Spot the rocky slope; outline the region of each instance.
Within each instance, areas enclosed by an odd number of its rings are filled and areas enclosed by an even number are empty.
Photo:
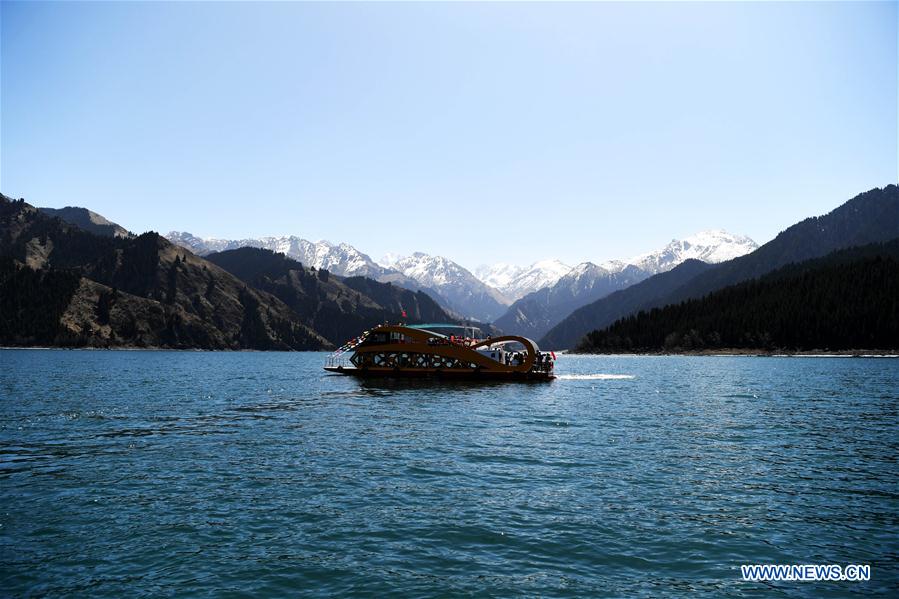
[[[330,346],[327,340],[301,322],[291,309],[271,294],[255,290],[222,269],[166,241],[154,232],[131,238],[96,235],[45,214],[26,203],[1,196],[0,201],[0,343],[8,345],[36,345],[234,349],[316,349]]]
[[[123,227],[90,210],[80,207],[66,207],[58,209],[43,207],[38,209],[46,215],[59,218],[68,223],[76,226],[83,230],[99,235],[118,237],[133,237],[135,236]]]
[[[452,318],[442,310],[438,304],[426,294],[361,277],[340,278],[323,269],[315,270],[281,254],[263,249],[246,247],[207,255],[209,261],[218,265],[253,287],[270,293],[281,300],[303,319],[304,323],[321,334],[337,347],[361,332],[385,321],[417,323],[428,322],[452,322]]]

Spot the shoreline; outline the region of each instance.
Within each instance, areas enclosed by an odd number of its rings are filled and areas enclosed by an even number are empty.
[[[334,350],[324,349],[292,350],[268,350],[246,349],[221,349],[199,348],[179,348],[123,346],[113,347],[94,347],[34,346],[0,346],[0,351],[11,350],[39,350],[46,351],[50,350],[67,351],[96,351],[100,352],[109,351],[183,352],[188,353],[192,352],[225,353],[328,353]]]
[[[899,358],[899,349],[877,350],[860,349],[831,351],[827,350],[810,350],[796,351],[774,350],[767,351],[733,348],[717,350],[702,350],[659,352],[575,352],[565,350],[555,351],[561,356],[620,356],[673,357],[803,357],[812,358],[816,357],[827,358]],[[40,350],[83,351],[176,352],[243,353],[329,353],[333,350],[324,349],[292,350],[223,349],[191,348],[137,347],[131,346],[109,347],[20,346],[19,346],[0,346],[0,351],[9,350]]]
[[[874,357],[895,358],[899,357],[899,349],[883,349],[879,350],[863,349],[841,350],[825,350],[821,349],[811,350],[765,350],[734,348],[725,348],[714,350],[655,351],[637,351],[625,352],[621,351],[603,352],[565,352],[565,355],[575,355],[579,356],[590,355],[599,356],[603,355],[636,356],[688,356],[711,357],[862,357]]]

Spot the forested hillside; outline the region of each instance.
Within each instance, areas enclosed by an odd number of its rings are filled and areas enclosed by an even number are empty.
[[[788,266],[760,278],[725,288],[703,297],[637,314],[620,320],[604,330],[589,333],[577,350],[585,352],[644,352],[734,349],[799,351],[804,350],[899,349],[899,241],[840,251],[826,257]]]
[[[714,266],[697,260],[688,260],[669,271],[653,276],[629,287],[617,291],[597,301],[577,309],[548,332],[539,342],[541,347],[560,349],[571,348],[592,328],[608,325],[618,319],[645,307],[650,307],[697,275]]]
[[[153,232],[131,238],[93,234],[41,212],[23,201],[0,196],[0,343],[7,345],[32,345],[233,349],[316,349],[328,346],[328,341],[307,326],[281,301],[269,294],[255,290],[222,269],[175,246]]]

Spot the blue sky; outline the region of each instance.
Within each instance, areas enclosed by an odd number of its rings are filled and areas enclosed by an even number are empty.
[[[228,238],[286,234],[351,243],[372,256],[420,250],[448,256],[469,267],[497,261],[523,263],[554,256],[569,263],[633,255],[702,229],[724,228],[765,242],[797,220],[828,211],[863,190],[897,182],[897,8],[895,3],[371,4],[223,3],[2,3],[2,104],[0,108],[0,190],[40,206],[86,205],[134,231],[175,229]]]

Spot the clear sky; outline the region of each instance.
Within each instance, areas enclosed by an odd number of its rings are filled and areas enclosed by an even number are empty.
[[[525,264],[548,256],[572,263],[638,254],[702,229],[723,228],[765,242],[797,220],[828,211],[861,191],[897,182],[897,10],[896,3],[305,4],[291,3],[2,3],[0,190],[41,206],[84,205],[135,231],[186,230],[202,236],[236,238],[286,234],[351,243],[372,256],[420,250],[449,257],[469,267],[499,261]]]

